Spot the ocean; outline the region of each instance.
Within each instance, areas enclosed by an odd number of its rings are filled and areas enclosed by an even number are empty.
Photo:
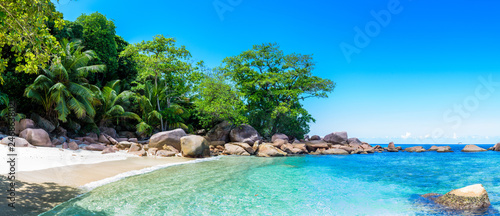
[[[450,145],[454,153],[423,152],[425,153],[389,152],[361,155],[338,156],[334,155],[311,155],[275,158],[267,158],[236,156],[223,156],[213,160],[168,167],[147,173],[130,177],[98,187],[78,197],[68,201],[43,214],[48,215],[464,215],[498,215],[500,208],[500,152],[463,153],[459,151],[466,145]],[[451,190],[467,186],[473,184],[483,184],[489,195],[491,206],[486,212],[460,212],[445,210],[434,205],[419,196],[428,193],[438,193],[443,194]],[[493,145],[477,145],[486,149]],[[427,149],[432,145],[420,145]],[[404,148],[417,145],[402,145]]]

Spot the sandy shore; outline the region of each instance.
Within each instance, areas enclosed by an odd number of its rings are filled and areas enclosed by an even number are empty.
[[[125,177],[138,174],[174,164],[185,163],[194,160],[180,157],[162,158],[139,157],[128,154],[124,152],[120,152],[104,155],[100,152],[80,150],[76,151],[53,148],[48,148],[38,147],[36,148],[16,148],[16,153],[18,154],[16,168],[16,209],[7,208],[7,192],[9,181],[5,181],[9,166],[6,162],[2,162],[0,168],[0,172],[2,180],[2,189],[0,189],[0,196],[2,200],[0,203],[2,211],[0,215],[36,215],[49,210],[59,204],[77,196],[79,194],[100,185],[118,180]],[[0,157],[2,161],[7,161],[7,148],[0,144]]]

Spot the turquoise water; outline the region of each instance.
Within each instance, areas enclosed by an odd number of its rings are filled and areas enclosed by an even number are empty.
[[[418,195],[429,193],[445,193],[453,189],[479,183],[483,184],[489,194],[492,207],[482,215],[496,215],[500,206],[500,152],[463,153],[458,151],[464,146],[452,146],[454,153],[438,153],[434,152],[418,153],[380,153],[365,155],[333,156],[304,156],[277,158],[267,158],[226,156],[216,160],[170,167],[142,175],[131,177],[99,187],[79,197],[62,204],[42,215],[423,215],[464,214],[464,212],[449,212],[438,209],[424,200]]]

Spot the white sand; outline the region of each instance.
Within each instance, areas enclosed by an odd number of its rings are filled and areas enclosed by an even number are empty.
[[[51,147],[16,147],[15,149],[17,154],[16,163],[16,172],[27,171],[32,171],[65,166],[83,164],[92,164],[110,161],[124,160],[130,157],[139,157],[134,155],[128,154],[124,151],[120,151],[115,153],[103,154],[99,151],[77,150],[73,150]],[[9,158],[7,154],[10,154],[6,145],[0,145],[0,174],[6,174],[9,172],[10,166],[7,162]]]

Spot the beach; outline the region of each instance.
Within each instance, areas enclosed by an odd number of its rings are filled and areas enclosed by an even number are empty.
[[[71,150],[55,148],[38,147],[36,148],[16,148],[16,152],[18,156],[16,160],[18,164],[15,176],[16,180],[16,207],[14,215],[37,215],[51,209],[57,205],[81,194],[100,185],[118,180],[126,177],[143,173],[154,167],[159,168],[169,165],[192,161],[193,159],[180,157],[160,158],[134,156],[123,151],[109,154],[102,154],[96,151],[79,150],[75,151]],[[7,147],[0,144],[0,157],[2,161],[7,161]],[[4,181],[8,170],[7,163],[2,163],[0,173]],[[7,197],[7,190],[1,190],[0,197]],[[7,188],[9,182],[5,181],[3,188]]]

